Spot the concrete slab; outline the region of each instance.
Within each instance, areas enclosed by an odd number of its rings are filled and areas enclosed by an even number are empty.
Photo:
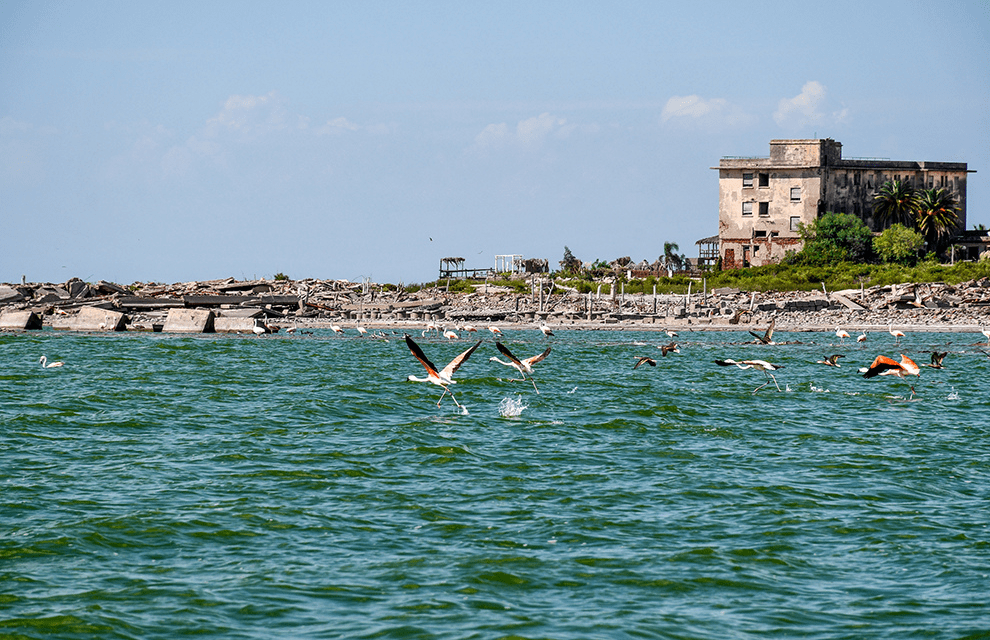
[[[220,333],[253,333],[255,325],[255,318],[241,317],[222,316],[214,319],[214,331]]]
[[[80,331],[121,331],[126,330],[127,316],[121,312],[94,307],[82,307],[75,315],[63,316],[52,322],[52,327],[59,330]]]
[[[12,311],[11,309],[0,312],[0,329],[27,330],[41,330],[43,325],[41,317],[37,314],[33,312],[25,310]]]
[[[163,332],[190,333],[214,333],[214,324],[215,318],[213,312],[209,310],[193,309],[182,309],[174,308],[169,310],[168,316],[163,328]]]

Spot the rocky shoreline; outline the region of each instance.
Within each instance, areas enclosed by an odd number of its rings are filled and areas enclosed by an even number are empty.
[[[159,331],[167,327],[169,318],[181,312],[210,319],[206,331],[249,332],[258,325],[271,333],[283,328],[328,328],[332,326],[421,330],[431,323],[452,328],[474,326],[481,329],[493,324],[506,328],[531,328],[544,322],[555,329],[618,330],[748,330],[774,321],[777,331],[833,331],[840,326],[850,332],[886,330],[887,325],[931,331],[977,331],[990,325],[990,278],[953,285],[941,283],[904,284],[837,291],[748,292],[725,288],[680,295],[624,294],[613,285],[607,293],[583,293],[545,281],[532,283],[529,294],[480,283],[469,293],[452,293],[439,286],[410,292],[393,287],[336,280],[265,280],[239,281],[232,278],[172,284],[138,283],[126,286],[104,281],[93,284],[74,278],[64,283],[0,284],[0,330],[34,329]]]

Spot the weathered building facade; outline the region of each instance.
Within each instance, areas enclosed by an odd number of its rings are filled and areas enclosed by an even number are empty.
[[[902,180],[916,189],[943,188],[953,194],[959,204],[960,231],[965,229],[967,164],[958,162],[896,161],[872,158],[842,159],[840,142],[830,139],[770,140],[770,157],[754,158],[729,157],[720,159],[719,170],[719,249],[723,268],[757,266],[777,262],[790,250],[800,250],[802,243],[799,232],[799,224],[809,224],[826,212],[848,213],[859,217],[874,231],[882,230],[873,215],[874,196],[886,181]]]

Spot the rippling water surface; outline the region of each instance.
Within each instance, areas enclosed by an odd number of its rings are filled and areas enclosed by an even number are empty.
[[[0,637],[169,638],[182,636],[348,638],[906,638],[990,638],[990,402],[990,358],[975,345],[981,335],[910,333],[899,350],[887,334],[871,335],[866,347],[838,344],[831,333],[774,334],[803,344],[753,346],[745,332],[681,332],[682,353],[660,357],[661,333],[563,331],[547,340],[537,331],[506,331],[505,342],[520,358],[554,347],[535,372],[539,395],[529,382],[508,382],[511,370],[487,359],[498,354],[489,338],[456,375],[459,409],[434,386],[405,381],[424,372],[401,339],[341,338],[321,330],[294,336],[0,334]],[[855,372],[880,353],[928,362],[931,350],[948,351],[944,370],[924,369],[920,379],[863,378]],[[779,393],[761,372],[713,365],[715,358],[762,358],[781,364]],[[426,354],[441,366],[471,344],[420,339]],[[814,363],[830,353],[845,353],[838,370]],[[631,368],[641,354],[657,358],[657,367]],[[41,369],[40,355],[67,363],[60,369]]]

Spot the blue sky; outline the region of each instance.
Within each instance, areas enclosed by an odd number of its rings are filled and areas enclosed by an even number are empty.
[[[768,155],[770,138],[830,137],[842,142],[844,156],[970,163],[968,226],[990,220],[990,2],[612,2],[8,2],[0,3],[0,280],[4,282],[86,280],[175,282],[229,277],[335,278],[411,284],[435,279],[441,257],[464,256],[468,267],[491,267],[498,253],[560,261],[565,244],[580,260],[657,259],[666,240],[696,256],[695,240],[717,233],[717,161],[725,155]]]

